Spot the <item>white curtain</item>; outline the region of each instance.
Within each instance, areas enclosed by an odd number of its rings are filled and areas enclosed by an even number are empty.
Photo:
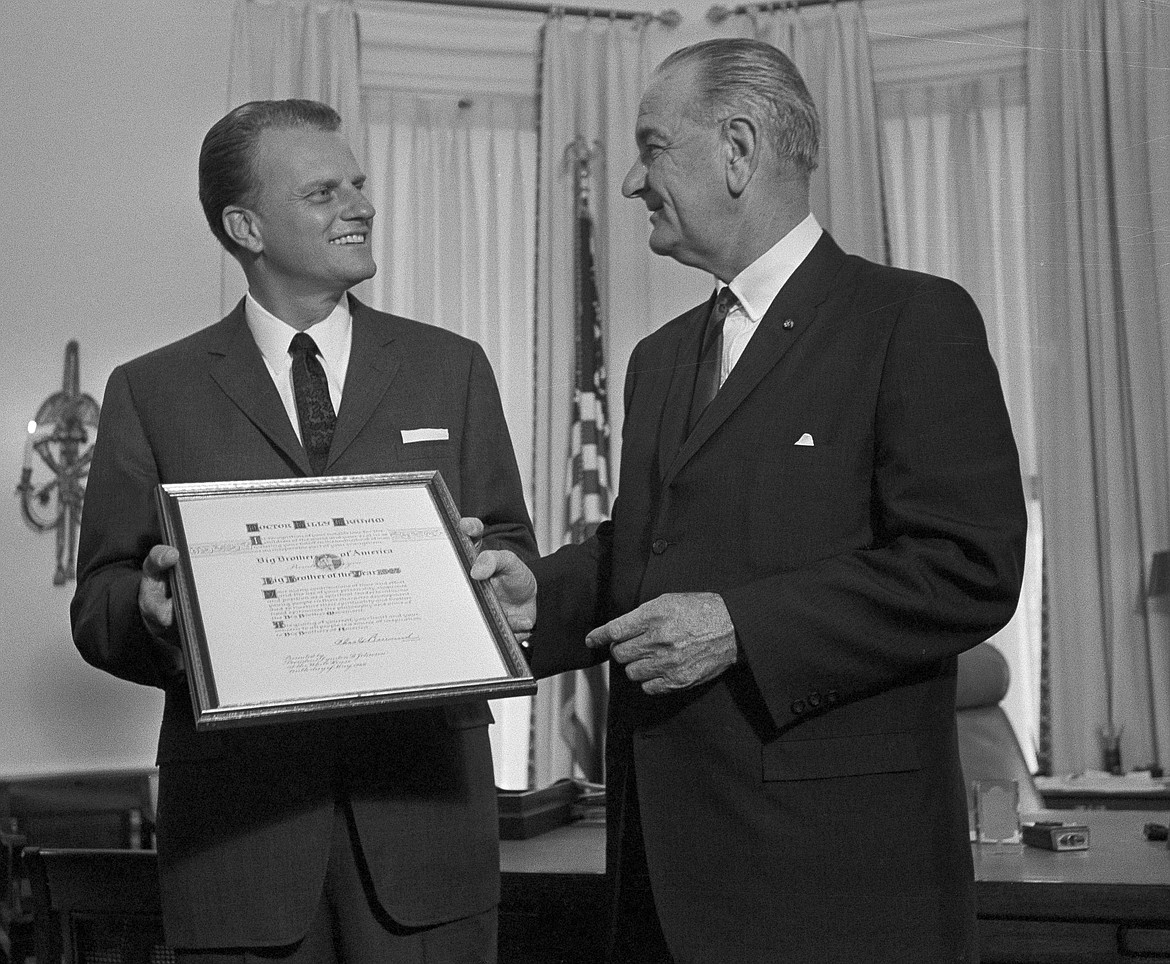
[[[236,0],[229,67],[228,110],[251,100],[266,99],[304,98],[328,103],[342,116],[345,130],[359,163],[363,163],[365,123],[361,115],[358,21],[352,0]],[[236,261],[224,252],[222,259],[221,308],[224,314],[232,308],[247,288]]]
[[[879,262],[886,262],[879,152],[870,39],[861,3],[835,3],[804,10],[793,8],[751,18],[756,36],[776,46],[791,58],[802,75],[818,109],[822,125],[819,161],[810,185],[812,208],[818,219],[846,251]]]
[[[543,552],[550,552],[565,542],[565,462],[568,451],[575,355],[574,334],[574,179],[566,153],[579,139],[594,151],[592,200],[600,300],[609,359],[610,395],[620,401],[625,361],[634,342],[651,328],[652,309],[646,289],[651,256],[646,241],[645,212],[620,196],[620,187],[634,154],[633,133],[638,103],[650,68],[643,55],[645,23],[638,21],[596,20],[553,16],[546,22],[542,47],[537,275],[536,514],[537,537]],[[620,403],[611,414],[613,438],[620,438]]]
[[[575,367],[575,303],[574,264],[575,196],[573,172],[565,153],[578,140],[595,152],[591,172],[596,260],[603,335],[607,355],[609,407],[613,445],[610,478],[617,478],[625,363],[636,340],[669,318],[658,315],[651,297],[652,272],[644,210],[621,197],[620,186],[634,154],[633,133],[639,99],[651,66],[645,56],[646,21],[552,17],[545,24],[542,47],[536,325],[535,459],[535,525],[542,552],[550,552],[567,541],[566,486]],[[572,753],[562,733],[561,715],[571,712],[592,728],[601,717],[587,686],[577,686],[575,675],[542,681],[533,712],[534,780],[538,787],[575,774]]]
[[[1024,79],[1021,70],[980,77],[974,76],[883,89],[880,96],[883,161],[892,263],[946,277],[961,283],[973,296],[982,313],[999,370],[1020,453],[1028,496],[1029,528],[1024,589],[1015,617],[993,640],[1011,666],[1012,684],[1004,705],[1033,769],[1040,736],[1041,553],[1042,549],[1040,504],[1035,484],[1036,449],[1031,350],[1031,317],[1027,309],[1027,262],[1024,244]]]
[[[1050,599],[1050,668],[1053,756],[1056,773],[1102,767],[1098,727],[1123,725],[1122,764],[1170,763],[1170,618],[1166,599],[1146,596],[1151,555],[1170,544],[1170,338],[1170,190],[1170,5],[1136,0],[1030,0],[1028,55],[1029,103],[1027,210],[1037,336],[1036,358],[1039,447]]]
[[[372,284],[371,300],[376,307],[447,328],[482,344],[495,371],[520,466],[531,465],[532,441],[531,425],[536,152],[535,116],[531,98],[485,95],[462,97],[370,92],[368,193],[377,210],[374,238],[379,271]],[[527,501],[531,504],[531,480],[524,471]]]
[[[532,415],[533,290],[536,176],[536,134],[533,98],[488,94],[461,96],[368,90],[368,193],[376,208],[374,243],[379,272],[371,283],[370,299],[374,307],[444,327],[480,342],[496,374],[528,501],[531,507]],[[530,698],[495,701],[492,706],[496,721],[492,733],[497,785],[514,790],[528,786]]]

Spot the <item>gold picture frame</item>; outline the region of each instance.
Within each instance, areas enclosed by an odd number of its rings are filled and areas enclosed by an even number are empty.
[[[179,551],[180,561],[171,572],[171,587],[198,730],[531,694],[537,686],[491,587],[470,577],[474,548],[460,529],[457,509],[439,472],[427,471],[289,479],[158,485],[156,499],[165,539]]]

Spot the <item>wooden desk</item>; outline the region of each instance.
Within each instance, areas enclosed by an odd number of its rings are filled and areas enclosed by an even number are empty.
[[[1054,809],[1162,810],[1170,810],[1170,779],[1141,779],[1122,777],[1063,776],[1059,777],[1036,777],[1035,782],[1047,808]]]
[[[598,823],[573,823],[526,840],[504,840],[500,841],[502,874],[499,931],[499,961],[532,964],[602,964],[608,920],[608,903],[605,885],[605,826]]]
[[[1147,821],[1170,821],[1170,813],[1096,811],[1076,815],[1090,826],[1091,850],[1059,853],[1026,847],[1010,853],[996,853],[992,847],[974,845],[981,952],[984,964],[1170,964],[1170,851],[1164,842],[1145,841],[1141,829]],[[502,842],[503,898],[501,906],[501,962],[522,960],[534,964],[597,964],[601,961],[607,913],[604,885],[604,826],[578,824],[559,828],[532,840]],[[1068,811],[1027,814],[1028,819],[1071,819]]]
[[[977,886],[981,952],[986,964],[1025,962],[1170,962],[1170,851],[1164,842],[1146,841],[1141,830],[1146,822],[1167,823],[1170,813],[1136,811],[1046,811],[1032,818],[1083,822],[1090,827],[1091,845],[1089,851],[1055,852],[1026,847],[1018,854],[995,853],[994,847],[973,845]]]

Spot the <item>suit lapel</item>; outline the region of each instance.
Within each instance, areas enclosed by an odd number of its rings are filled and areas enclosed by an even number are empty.
[[[350,357],[342,398],[329,457],[329,464],[333,463],[355,439],[383,398],[400,366],[401,359],[394,351],[395,334],[392,326],[378,320],[371,309],[351,297],[350,302],[353,321],[353,330]]]
[[[711,299],[692,310],[691,315],[684,324],[682,336],[676,346],[675,356],[670,360],[663,359],[671,373],[663,408],[659,432],[658,462],[660,474],[664,475],[685,440],[686,425],[695,381],[695,370],[699,356],[705,327],[714,299],[714,293]]]
[[[306,475],[313,474],[307,456],[297,437],[259,349],[247,325],[242,300],[224,321],[222,338],[209,349],[211,377],[244,414],[269,440],[273,445],[293,461]]]
[[[670,461],[661,463],[667,466],[662,483],[667,485],[703,444],[735,411],[817,318],[820,307],[834,289],[833,282],[844,263],[845,255],[826,232],[780,291],[724,384]],[[680,421],[685,424],[685,410]]]

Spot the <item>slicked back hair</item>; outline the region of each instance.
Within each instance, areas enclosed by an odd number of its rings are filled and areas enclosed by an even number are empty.
[[[797,68],[785,54],[770,44],[751,39],[726,38],[704,41],[675,51],[658,66],[656,73],[694,64],[698,97],[694,109],[699,120],[712,123],[730,112],[744,111],[754,116],[763,126],[779,157],[790,162],[807,175],[816,168],[819,145],[819,121],[815,105]]]
[[[257,149],[261,133],[267,129],[309,128],[329,132],[337,131],[341,125],[341,117],[328,105],[311,100],[289,99],[252,101],[235,108],[213,125],[204,138],[199,159],[199,199],[212,232],[229,253],[236,254],[241,250],[223,228],[222,213],[226,206],[247,203],[259,186],[256,169]]]

